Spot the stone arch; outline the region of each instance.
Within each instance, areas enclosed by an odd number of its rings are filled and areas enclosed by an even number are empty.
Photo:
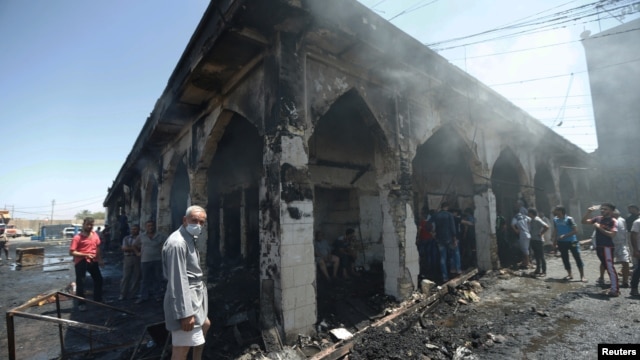
[[[574,185],[570,177],[566,171],[561,172],[559,182],[560,198],[562,206],[564,206],[569,215],[570,213],[573,199],[575,198],[575,194]]]
[[[555,185],[554,180],[548,165],[539,162],[536,166],[536,171],[534,179],[535,206],[539,213],[542,213],[552,219],[551,212],[557,202],[555,194]]]
[[[493,165],[491,177],[491,186],[495,195],[496,203],[496,210],[498,222],[496,232],[498,247],[498,254],[500,261],[503,266],[509,266],[518,262],[522,255],[518,249],[512,246],[515,240],[516,235],[509,225],[518,201],[522,195],[523,185],[525,185],[525,173],[520,161],[511,148],[505,147]]]
[[[384,283],[383,263],[385,259],[382,238],[382,216],[381,195],[378,182],[380,175],[393,166],[398,167],[396,159],[391,150],[390,141],[367,102],[354,88],[338,97],[325,112],[317,118],[307,140],[309,181],[313,189],[313,226],[315,231],[322,231],[326,239],[331,243],[340,236],[344,235],[346,229],[353,228],[361,241],[361,248],[355,260],[355,265],[367,267],[380,284]],[[318,282],[317,293],[320,303],[325,296],[330,296],[330,290],[323,286],[324,278],[320,276],[316,281]],[[320,318],[324,309],[318,307]]]
[[[259,186],[263,172],[263,138],[254,124],[241,115],[225,110],[218,118],[207,142],[199,174],[206,177],[208,225],[208,242],[207,263],[211,273],[215,276],[229,267],[240,264],[257,269],[260,243],[259,234]]]
[[[141,214],[142,217],[140,221],[142,226],[146,221],[151,220],[157,221],[158,211],[158,199],[159,191],[157,177],[152,173],[148,173],[144,180],[143,195],[144,208]]]
[[[417,147],[412,163],[412,174],[414,197],[414,204],[416,209],[438,209],[441,202],[447,200],[454,207],[464,208],[473,207],[474,185],[481,180],[481,163],[472,150],[467,140],[454,126],[444,125],[437,130],[423,143]]]
[[[172,179],[167,179],[171,181],[169,195],[169,212],[171,229],[176,230],[181,224],[186,210],[190,203],[190,184],[187,164],[185,156],[181,156],[175,167]]]
[[[362,135],[371,135],[376,144],[380,144],[380,150],[389,150],[391,142],[371,109],[372,108],[365,98],[355,88],[351,88],[338,97],[327,107],[325,112],[319,114],[312,119],[313,130],[309,134],[308,142],[310,158],[311,163],[317,150],[317,146],[314,142],[318,138],[327,135],[322,131],[330,131],[332,136],[340,136],[346,133],[352,133],[354,123],[345,118],[341,115],[348,114],[362,121],[363,128]],[[321,133],[317,134],[319,128]],[[334,126],[333,130],[329,127]],[[341,119],[347,121],[338,121]]]
[[[130,215],[129,219],[131,223],[138,223],[141,221],[142,211],[142,194],[141,183],[139,177],[135,182],[131,190],[132,191]]]
[[[496,198],[496,211],[507,217],[511,218],[513,208],[521,196],[523,190],[523,186],[527,185],[525,171],[519,159],[511,148],[505,147],[501,152],[498,158],[493,165],[491,177],[491,186]]]
[[[451,208],[459,210],[461,216],[464,209],[469,209],[473,212],[475,208],[474,201],[475,190],[474,175],[481,172],[480,162],[475,156],[466,140],[457,130],[454,126],[447,125],[440,128],[421,145],[417,147],[412,163],[412,183],[414,206],[416,216],[430,210],[436,211],[444,200],[451,204]],[[466,238],[461,242],[461,256],[463,269],[475,265],[475,229],[470,227],[465,229]],[[440,281],[441,273],[422,263],[420,274],[435,281]]]

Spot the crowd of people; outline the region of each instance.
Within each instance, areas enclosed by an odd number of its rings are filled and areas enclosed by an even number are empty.
[[[443,202],[438,211],[429,211],[423,208],[418,228],[416,243],[420,259],[420,278],[445,282],[461,273],[463,268],[475,265],[476,254],[475,233],[475,225],[476,221],[471,208],[466,208],[463,212],[459,209],[451,208],[449,202]]]
[[[158,302],[162,301],[166,328],[171,333],[172,349],[172,359],[186,359],[190,349],[193,348],[192,359],[201,359],[206,335],[209,328],[207,292],[199,262],[199,252],[197,246],[197,240],[206,222],[206,212],[201,206],[192,206],[187,209],[181,227],[168,236],[158,232],[154,220],[150,220],[145,223],[145,232],[141,232],[138,224],[126,225],[127,231],[119,231],[122,236],[120,249],[123,254],[123,273],[118,301],[136,298],[135,303],[140,304],[154,299]],[[80,297],[76,307],[80,311],[86,311],[85,290],[85,277],[88,272],[93,281],[93,301],[103,302],[103,280],[100,268],[104,267],[103,251],[109,247],[104,230],[100,233],[93,231],[94,218],[88,217],[84,219],[81,231],[72,238],[68,253],[73,256],[76,278],[76,295]],[[124,224],[119,224],[120,230],[125,229]]]
[[[581,244],[578,238],[578,223],[569,215],[564,207],[559,205],[553,209],[551,220],[534,208],[527,208],[525,200],[518,200],[514,208],[513,216],[510,223],[498,212],[495,227],[498,242],[500,262],[504,265],[517,267],[524,270],[536,269],[529,274],[536,277],[545,277],[547,272],[546,252],[560,257],[567,274],[564,280],[569,281],[574,279],[570,254],[579,273],[580,281],[587,282],[584,266],[581,256]],[[625,219],[612,203],[604,203],[598,206],[588,207],[580,223],[594,226],[592,246],[600,261],[599,276],[596,281],[600,285],[605,285],[604,272],[608,274],[610,286],[603,294],[609,296],[619,296],[621,288],[630,288],[631,296],[638,296],[640,248],[638,237],[640,230],[640,210],[637,205],[628,205],[629,216]],[[472,209],[467,209],[461,214],[459,210],[451,209],[449,203],[443,202],[438,211],[423,211],[418,227],[416,244],[420,259],[420,277],[443,282],[447,281],[461,272],[461,264],[471,266],[475,256],[475,222]],[[620,272],[616,269],[616,265],[620,265]],[[619,273],[623,279],[620,283]],[[633,273],[629,272],[633,265]]]
[[[640,279],[640,270],[638,266],[640,255],[638,240],[640,210],[637,205],[628,205],[629,215],[626,219],[622,217],[619,210],[612,203],[604,203],[587,208],[581,220],[582,224],[593,225],[594,229],[591,248],[595,251],[600,262],[599,273],[596,283],[605,286],[604,272],[608,275],[610,286],[603,294],[614,297],[620,296],[620,288],[631,288],[631,296],[638,296],[638,283]],[[523,201],[519,201],[511,221],[511,229],[516,235],[521,261],[518,265],[523,269],[531,269],[530,256],[530,248],[533,252],[536,265],[535,276],[546,276],[546,262],[544,256],[545,233],[551,232],[551,253],[559,252],[567,275],[564,279],[568,281],[574,279],[569,254],[570,252],[580,275],[580,281],[587,282],[584,266],[581,256],[581,245],[577,236],[578,232],[577,223],[566,211],[565,207],[558,205],[553,210],[553,219],[549,221],[540,216],[535,208],[526,209]],[[506,221],[499,215],[495,226],[498,242],[501,247],[500,259],[507,263],[509,259],[508,252],[511,244],[506,229]],[[633,276],[630,272],[632,262],[634,270]],[[620,265],[620,272],[616,269],[616,265]],[[619,273],[623,277],[620,283]],[[597,210],[600,214],[596,215]]]

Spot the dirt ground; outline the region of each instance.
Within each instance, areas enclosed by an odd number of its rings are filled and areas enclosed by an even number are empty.
[[[319,283],[318,334],[312,337],[300,336],[296,345],[275,353],[265,351],[255,320],[257,306],[254,293],[243,301],[247,294],[240,292],[225,302],[223,297],[212,296],[217,308],[226,309],[227,314],[218,313],[210,316],[216,326],[207,338],[206,359],[303,359],[318,351],[333,346],[336,341],[329,331],[341,326],[355,335],[349,342],[354,347],[344,358],[353,359],[569,359],[579,358],[596,359],[598,343],[640,343],[640,299],[629,297],[629,289],[622,289],[620,297],[610,298],[600,294],[602,288],[596,285],[598,261],[594,251],[584,250],[583,255],[588,283],[579,282],[573,261],[575,280],[569,281],[562,280],[566,274],[559,257],[547,256],[548,269],[546,278],[533,278],[523,271],[506,270],[494,271],[476,277],[477,283],[469,282],[452,289],[437,303],[430,307],[408,312],[380,326],[374,325],[402,305],[380,294],[380,275],[373,270],[353,282],[333,284]],[[161,349],[144,330],[145,326],[162,320],[162,304],[153,302],[137,305],[131,300],[117,302],[121,263],[118,253],[114,252],[107,257],[108,262],[103,272],[105,279],[105,301],[108,305],[134,312],[130,314],[91,305],[86,313],[77,313],[72,300],[60,301],[63,318],[114,328],[112,332],[91,332],[83,329],[64,328],[63,337],[67,351],[77,352],[76,359],[128,359],[138,341],[142,340],[140,355],[159,353]],[[64,290],[74,278],[72,270],[44,271],[42,266],[18,269],[4,261],[0,267],[0,308],[6,312],[38,294],[54,289]],[[57,325],[30,319],[15,318],[17,359],[54,359],[60,357],[60,339]],[[15,247],[44,246],[48,258],[64,257],[67,253],[68,241],[11,242],[11,257],[15,257]],[[233,272],[215,289],[234,288],[234,284],[255,281],[248,272]],[[0,359],[7,354],[7,331],[5,322],[0,322]],[[55,303],[29,309],[31,313],[55,316]],[[123,348],[86,355],[83,350],[128,344]],[[425,296],[416,294],[411,301],[420,302]],[[474,283],[477,302],[470,298]],[[236,320],[243,316],[248,321]]]
[[[381,328],[376,328],[357,336],[350,359],[554,359],[597,359],[597,344],[602,343],[640,343],[640,299],[629,297],[629,289],[621,289],[621,297],[611,298],[601,294],[602,288],[596,284],[598,261],[594,251],[582,251],[587,282],[583,283],[578,280],[578,273],[573,262],[574,280],[567,281],[563,279],[567,274],[559,257],[547,256],[548,269],[546,278],[535,278],[522,271],[506,271],[492,272],[479,278],[483,291],[478,293],[479,302],[472,302],[465,298],[461,291],[465,286],[450,291],[436,307],[424,314],[409,314]],[[466,305],[459,302],[461,298],[470,302]]]

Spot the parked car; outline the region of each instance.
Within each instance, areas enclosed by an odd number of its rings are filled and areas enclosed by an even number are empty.
[[[37,235],[35,231],[32,229],[26,228],[28,229],[23,229],[23,235],[29,237]]]
[[[72,238],[76,233],[76,227],[65,227],[62,232],[62,237],[65,238]],[[78,230],[79,232],[79,229]]]
[[[9,225],[6,225],[5,233],[8,238],[16,238],[22,236],[22,230],[16,228],[15,225],[11,224],[7,224]]]

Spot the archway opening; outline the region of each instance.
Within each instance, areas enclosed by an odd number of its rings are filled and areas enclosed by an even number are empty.
[[[228,123],[216,147],[216,152],[207,170],[208,215],[208,250],[207,259],[211,275],[215,276],[226,272],[236,266],[258,268],[259,242],[259,202],[258,197],[259,185],[263,172],[262,160],[263,140],[254,125],[242,116],[234,114]]]
[[[314,187],[314,230],[321,232],[332,247],[337,238],[344,235],[348,228],[355,231],[355,256],[347,258],[343,256],[339,267],[336,271],[338,279],[330,282],[318,268],[317,275],[317,302],[319,319],[333,314],[348,317],[344,312],[344,299],[335,299],[336,288],[348,286],[343,277],[359,276],[358,281],[351,284],[351,291],[363,297],[384,292],[384,274],[382,270],[384,255],[384,247],[382,243],[382,213],[376,176],[383,166],[388,147],[384,134],[366,103],[355,90],[351,90],[335,101],[326,113],[319,119],[309,140],[309,164],[310,180]],[[330,277],[335,273],[331,266],[327,271]],[[352,274],[352,269],[356,271],[357,275]]]
[[[190,199],[190,183],[186,164],[181,160],[175,170],[174,180],[172,184],[170,195],[171,227],[173,229],[177,229],[181,224]]]
[[[506,267],[515,265],[522,260],[522,254],[517,245],[517,235],[510,226],[511,220],[518,208],[517,204],[519,195],[521,188],[520,174],[521,165],[515,154],[509,149],[503,150],[493,167],[491,179],[491,184],[496,200],[496,211],[497,217],[496,232],[498,247],[498,253],[501,265]]]
[[[462,265],[463,269],[476,265],[475,226],[461,224],[462,219],[470,220],[474,213],[473,188],[473,176],[471,168],[471,161],[473,157],[466,143],[452,127],[444,127],[435,133],[424,143],[417,148],[412,164],[413,173],[412,178],[414,197],[414,208],[417,216],[435,213],[446,200],[450,205],[450,210],[456,214],[456,224],[459,231],[458,235],[460,242],[459,247]],[[424,254],[421,258],[420,271],[421,277],[430,279],[434,281],[442,281],[442,275],[437,264],[433,265],[433,259],[439,259],[438,254]],[[430,252],[438,252],[432,246]]]

